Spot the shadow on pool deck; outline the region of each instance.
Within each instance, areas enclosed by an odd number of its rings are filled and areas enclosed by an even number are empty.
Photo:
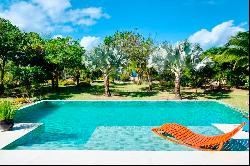
[[[247,151],[249,148],[249,141],[248,139],[244,139],[240,140],[231,139],[231,140],[225,143],[222,149],[222,151]]]

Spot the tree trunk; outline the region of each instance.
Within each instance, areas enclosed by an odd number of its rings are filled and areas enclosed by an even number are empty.
[[[59,76],[59,72],[57,70],[55,73],[55,89],[58,90]]]
[[[197,96],[198,91],[198,87],[197,78],[195,78],[195,95]]]
[[[57,70],[56,69],[53,73],[52,80],[52,89],[54,90],[58,90],[58,86],[59,74]]]
[[[27,97],[30,98],[31,96],[31,83],[26,83],[25,86]]]
[[[148,81],[149,87],[149,91],[152,91],[152,76],[151,78],[150,73],[149,71],[147,75],[148,77]]]
[[[77,77],[76,80],[77,85],[79,85],[80,79],[81,78]]]
[[[1,96],[4,92],[4,82],[5,68],[5,60],[3,60],[3,65],[2,63],[1,67],[0,71],[1,69],[0,83],[0,94]]]
[[[152,91],[152,82],[150,77],[149,80],[149,91]]]
[[[110,97],[111,95],[109,88],[109,75],[108,74],[104,74],[104,82],[105,92],[105,96]]]
[[[176,99],[180,99],[181,101],[180,87],[180,76],[176,76],[175,81],[175,95]]]
[[[207,85],[207,80],[205,76],[205,80],[204,83],[205,81],[204,92],[206,95],[207,88],[206,83]],[[211,87],[211,86],[210,85],[210,87]]]
[[[80,80],[80,71],[78,70],[76,71],[77,75],[76,73],[76,78],[77,86],[79,84]]]
[[[54,73],[51,80],[52,82],[52,89],[55,89],[55,84],[54,77]]]
[[[138,77],[137,75],[138,79],[138,80],[137,84],[140,85],[142,84],[141,78],[141,74],[138,73]]]

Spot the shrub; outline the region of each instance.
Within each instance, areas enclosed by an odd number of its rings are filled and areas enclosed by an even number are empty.
[[[14,102],[15,103],[17,104],[30,103],[30,100],[27,99],[22,97],[23,98],[16,98]]]
[[[125,82],[130,80],[130,74],[128,73],[124,73],[120,75],[120,77],[121,81]]]
[[[88,78],[86,79],[85,80],[80,82],[78,85],[80,87],[90,87],[91,85],[90,81],[91,83],[91,79]]]
[[[68,80],[64,80],[60,83],[64,86],[71,85],[76,85],[75,81],[71,79],[66,79]]]
[[[161,87],[166,88],[173,88],[174,86],[174,82],[172,81],[160,81],[159,84]]]
[[[244,79],[245,81],[244,88],[249,89],[249,76],[248,76]]]
[[[12,106],[11,102],[7,101],[0,101],[0,120],[13,120],[16,112],[15,108]]]

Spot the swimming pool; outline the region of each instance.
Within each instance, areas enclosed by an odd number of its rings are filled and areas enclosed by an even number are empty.
[[[15,122],[43,123],[43,125],[29,134],[7,146],[3,149],[42,150],[145,150],[156,151],[166,150],[170,151],[189,150],[196,150],[167,141],[157,136],[151,132],[151,128],[167,123],[178,123],[187,126],[194,131],[206,135],[213,135],[222,134],[219,130],[212,126],[212,123],[228,123],[230,124],[241,123],[242,117],[241,113],[230,107],[215,101],[43,101],[32,106],[19,110],[15,118]]]

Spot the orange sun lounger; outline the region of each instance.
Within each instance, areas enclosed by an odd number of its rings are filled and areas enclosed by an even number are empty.
[[[153,128],[152,130],[153,132],[161,137],[176,143],[184,145],[201,150],[209,150],[207,151],[215,150],[219,151],[223,148],[224,143],[231,139],[245,124],[246,126],[246,122],[243,122],[242,124],[237,127],[233,130],[231,132],[216,136],[206,136],[199,134],[195,133],[186,127],[179,124],[171,123],[165,124],[158,128]]]

